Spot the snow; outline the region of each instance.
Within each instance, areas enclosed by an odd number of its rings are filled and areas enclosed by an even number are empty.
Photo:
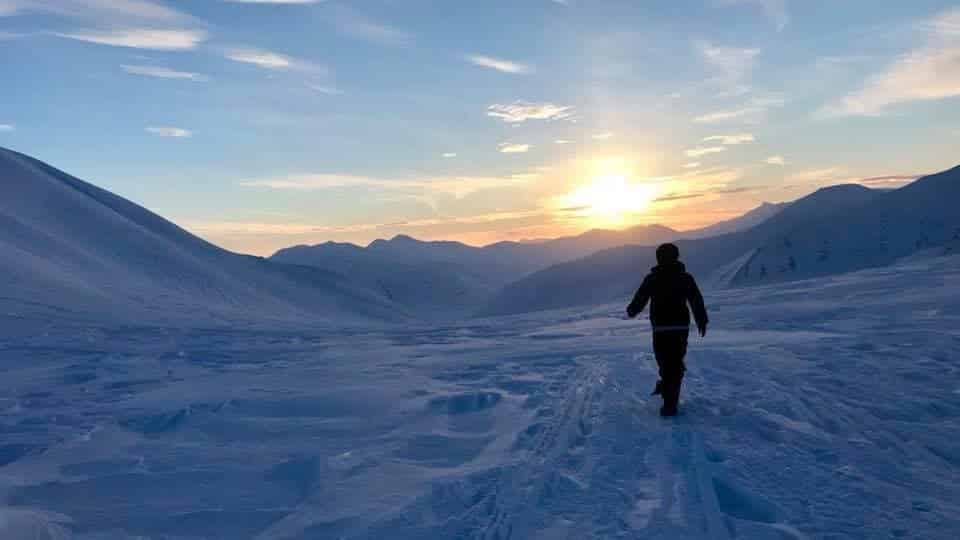
[[[958,538],[960,530],[960,256],[919,259],[850,274],[708,294],[713,322],[706,339],[692,338],[680,417],[658,418],[658,400],[647,396],[656,378],[646,322],[620,319],[624,303],[432,325],[321,327],[288,324],[242,328],[186,323],[167,326],[105,323],[49,316],[44,324],[0,312],[0,537],[99,539],[271,539],[636,538],[669,539]]]
[[[0,295],[0,312],[41,321],[51,317],[81,320],[111,320],[115,323],[208,324],[234,325],[263,320],[311,320],[330,324],[349,319],[359,321],[402,319],[407,314],[402,307],[336,273],[272,263],[259,258],[230,253],[204,241],[140,206],[24,155],[0,147],[0,252],[0,273],[4,280]]]

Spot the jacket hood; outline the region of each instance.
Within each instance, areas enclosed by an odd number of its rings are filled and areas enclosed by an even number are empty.
[[[681,273],[685,272],[685,266],[682,262],[678,261],[675,261],[664,264],[659,264],[651,269],[651,272],[656,273]]]

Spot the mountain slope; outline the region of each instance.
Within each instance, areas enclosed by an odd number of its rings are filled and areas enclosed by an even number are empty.
[[[389,299],[422,317],[445,317],[472,311],[485,302],[501,283],[492,281],[470,267],[450,262],[418,261],[413,257],[381,253],[350,244],[328,242],[315,246],[296,246],[280,250],[271,257],[272,261],[310,266],[337,272],[346,275],[366,288],[379,292]]]
[[[272,261],[310,266],[347,275],[365,287],[378,292],[422,317],[447,317],[472,313],[485,304],[503,286],[530,273],[557,263],[576,259],[602,249],[625,244],[652,245],[678,237],[679,233],[669,228],[655,225],[635,227],[621,231],[593,230],[577,236],[534,242],[501,242],[482,247],[475,247],[452,241],[423,241],[401,234],[389,240],[376,240],[365,248],[350,244],[329,242],[312,246],[299,245],[280,250],[271,257]]]
[[[4,253],[0,266],[5,282],[0,285],[0,304],[6,312],[25,315],[39,311],[67,316],[149,320],[191,318],[219,321],[263,318],[305,318],[328,321],[357,318],[395,318],[401,311],[385,298],[359,287],[341,275],[311,268],[282,265],[259,258],[234,254],[199,239],[170,222],[133,203],[22,154],[0,148],[0,248]]]
[[[762,244],[732,280],[734,284],[751,284],[811,277],[887,265],[898,259],[960,238],[960,213],[956,208],[956,201],[960,200],[960,166],[949,170],[922,178],[898,190],[882,192],[869,204],[830,219],[820,220],[786,232]]]
[[[734,284],[750,283],[740,270],[731,269],[729,265],[752,250],[758,251],[745,262],[752,268],[758,268],[758,256],[765,253],[779,261],[790,260],[772,247],[796,236],[808,248],[818,240],[837,238],[844,250],[866,250],[860,257],[835,257],[835,264],[804,274],[783,272],[780,279],[796,279],[811,275],[833,274],[887,263],[914,250],[947,240],[954,227],[960,226],[960,214],[952,210],[950,201],[956,200],[959,168],[924,178],[897,190],[879,191],[856,185],[843,185],[824,188],[793,203],[759,225],[742,232],[701,239],[677,241],[689,269],[706,283],[714,271],[722,270]],[[482,314],[504,314],[589,304],[628,297],[654,262],[654,248],[629,246],[604,251],[582,259],[548,268],[509,285],[483,310]],[[895,232],[891,219],[917,219],[926,225],[920,229],[911,228],[902,234]],[[869,250],[880,250],[883,242],[896,238],[897,247],[883,256],[867,256]],[[877,234],[870,224],[883,224],[883,234]],[[913,237],[922,230],[928,240]]]
[[[689,239],[698,238],[704,238],[743,231],[761,224],[776,215],[791,203],[770,203],[764,202],[759,206],[751,210],[740,216],[692,231],[685,231],[682,236]]]

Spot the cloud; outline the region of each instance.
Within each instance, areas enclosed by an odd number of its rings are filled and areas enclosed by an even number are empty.
[[[160,3],[146,0],[0,0],[0,15],[14,15],[32,12],[46,13],[64,17],[99,22],[132,22],[170,23],[188,20],[189,16]]]
[[[0,124],[0,132],[8,132],[13,131],[16,129],[15,125],[11,124]]]
[[[738,134],[718,135],[704,137],[703,142],[717,141],[724,145],[738,145],[743,143],[754,142],[755,140],[754,135],[749,133],[742,133]]]
[[[363,16],[351,9],[339,5],[333,12],[333,21],[338,32],[349,37],[389,45],[404,45],[410,43],[413,39],[411,35],[401,30],[374,21]]]
[[[802,171],[792,174],[787,177],[788,182],[799,184],[829,184],[849,179],[848,171],[845,168],[836,166]]]
[[[595,140],[606,140],[612,138],[615,134],[611,132],[601,132],[603,133],[599,133],[591,135],[591,138]]]
[[[207,39],[207,32],[200,30],[164,30],[144,28],[140,29],[98,30],[81,31],[70,33],[55,33],[60,37],[104,45],[123,47],[162,50],[186,50],[193,49],[200,43]]]
[[[706,193],[688,193],[686,194],[670,194],[658,197],[651,201],[655,203],[689,199],[702,197],[706,195]]]
[[[569,144],[572,142],[572,141],[564,139],[558,139],[553,142],[556,144],[562,145]]]
[[[927,175],[929,173],[923,173],[919,174],[899,175],[893,175],[877,176],[857,179],[856,182],[861,184],[886,186],[893,185],[900,185],[911,182],[919,178]]]
[[[232,221],[202,221],[184,222],[185,227],[191,231],[203,234],[270,235],[288,235],[292,236],[321,233],[325,234],[376,231],[401,227],[406,229],[458,225],[480,225],[521,219],[552,216],[552,212],[544,209],[531,209],[527,210],[493,212],[466,216],[449,216],[380,223],[361,223],[346,225],[335,225],[300,223],[275,223]]]
[[[344,94],[344,91],[340,89],[335,87],[322,85],[312,84],[308,84],[307,87],[319,93],[330,95],[340,95]]]
[[[53,34],[60,37],[104,45],[162,50],[190,50],[207,39],[207,34],[196,19],[161,3],[147,0],[0,0],[0,14],[11,15],[42,13],[79,21],[83,28]]]
[[[738,108],[723,110],[705,114],[696,117],[692,120],[697,123],[717,123],[735,120],[745,123],[753,124],[758,123],[764,119],[767,113],[770,108],[783,106],[785,102],[783,98],[779,96],[764,96],[750,99],[742,106]]]
[[[467,56],[468,61],[475,65],[492,69],[502,72],[516,74],[523,74],[528,73],[532,70],[526,65],[508,60],[480,55]]]
[[[451,152],[447,152],[442,154],[442,157],[447,158],[452,158],[457,157],[457,153]]]
[[[458,199],[478,190],[523,185],[530,179],[525,177],[474,177],[470,176],[430,177],[420,179],[398,178],[382,178],[343,174],[317,173],[306,173],[239,181],[240,186],[292,191],[318,191],[334,189],[375,189],[379,191],[398,191],[403,193],[424,194],[443,194],[453,196]]]
[[[768,164],[772,165],[785,166],[785,160],[782,156],[778,155],[767,157],[764,162]]]
[[[261,4],[291,5],[298,5],[315,4],[324,0],[222,0],[231,3]]]
[[[573,113],[572,107],[562,106],[547,102],[539,103],[520,101],[507,105],[501,104],[490,105],[487,110],[487,116],[499,118],[508,123],[518,123],[530,120],[557,120],[569,118]]]
[[[776,26],[778,30],[783,30],[789,22],[789,16],[786,4],[786,0],[720,0],[720,5],[730,6],[731,5],[752,5],[760,8],[763,12]]]
[[[146,127],[145,130],[149,133],[163,137],[184,138],[188,138],[192,136],[192,132],[189,130],[177,127],[165,126],[159,126],[155,127]]]
[[[226,58],[238,62],[252,64],[262,68],[276,70],[286,70],[294,68],[296,63],[291,57],[284,55],[260,49],[240,47],[227,50],[225,54]]]
[[[209,80],[209,77],[197,73],[189,72],[179,71],[164,67],[158,66],[128,65],[121,65],[121,68],[128,73],[143,76],[170,79],[180,79],[189,80],[197,82],[204,82]]]
[[[699,49],[706,63],[719,72],[718,81],[734,84],[738,84],[748,77],[752,70],[755,59],[761,51],[755,48],[743,48],[724,46],[717,46],[704,42],[699,42]]]
[[[953,8],[932,19],[924,28],[927,33],[926,44],[899,57],[884,71],[868,79],[864,87],[823,108],[818,115],[823,117],[857,115],[882,115],[889,107],[899,104],[918,101],[936,100],[960,96],[960,8]]]
[[[716,191],[717,194],[736,194],[741,193],[758,191],[766,189],[770,189],[769,187],[751,186],[742,186],[744,187],[729,188],[721,189]]]
[[[686,150],[685,153],[688,157],[694,158],[710,154],[724,152],[727,148],[720,146],[718,147],[700,147]]]
[[[699,162],[689,162],[682,166],[686,168],[690,169],[699,167],[702,164]]]
[[[502,153],[526,153],[530,149],[531,145],[527,144],[501,143],[499,146],[499,151]]]

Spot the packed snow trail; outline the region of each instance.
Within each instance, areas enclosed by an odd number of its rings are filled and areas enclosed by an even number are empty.
[[[234,332],[196,328],[81,327],[6,317],[0,347],[0,538],[153,539],[607,539],[719,539],[914,538],[951,540],[960,536],[960,260],[948,257],[810,282],[707,294],[714,324],[706,339],[692,338],[679,418],[660,419],[658,398],[647,396],[656,378],[645,322],[618,320],[622,305],[473,322],[458,326],[349,331],[290,328]]]

